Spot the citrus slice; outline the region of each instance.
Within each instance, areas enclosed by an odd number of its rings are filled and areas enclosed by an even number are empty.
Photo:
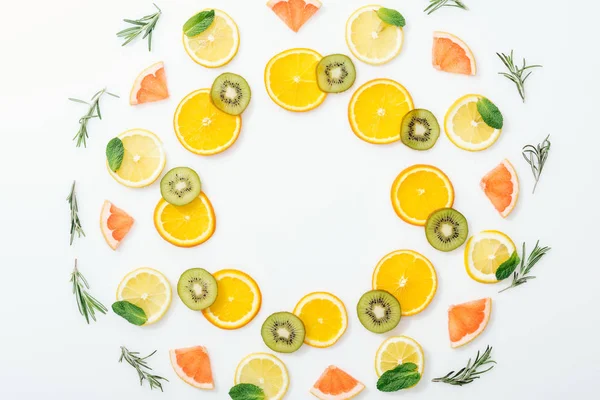
[[[136,105],[151,102],[159,101],[168,98],[169,95],[163,62],[158,62],[147,68],[139,74],[135,81],[130,94],[130,105]]]
[[[384,23],[378,16],[376,11],[382,6],[376,5],[369,5],[358,9],[350,16],[346,23],[346,42],[352,54],[360,60],[366,63],[376,65],[380,65],[388,62],[397,56],[401,51],[403,43],[403,28]]]
[[[289,378],[287,370],[283,362],[278,358],[273,355],[266,353],[253,353],[244,358],[239,364],[236,369],[234,381],[236,385],[242,383],[253,384],[263,389],[265,396],[265,400],[278,400],[282,399],[287,391],[289,384]]]
[[[402,120],[405,115],[414,108],[413,100],[409,92],[399,83],[389,79],[375,79],[364,84],[356,90],[349,103],[348,112],[349,121],[353,131],[360,139],[373,144],[387,144],[400,140],[400,135]]]
[[[212,155],[222,152],[230,147],[237,139],[241,130],[242,121],[241,116],[230,115],[218,109],[211,100],[210,89],[199,89],[189,94],[181,100],[174,114],[174,129],[179,142],[188,150],[199,155]]]
[[[205,347],[201,346],[189,347],[191,348],[173,349],[169,351],[171,363],[177,375],[185,382],[197,388],[210,390],[214,389],[214,384],[210,360],[208,353]]]
[[[114,251],[130,230],[135,220],[124,211],[105,199],[101,212],[100,221],[101,230],[105,240]]]
[[[233,269],[224,269],[213,274],[218,286],[218,294],[214,303],[209,307],[201,311],[207,320],[216,326],[223,329],[237,329],[242,327],[249,323],[256,315],[261,307],[262,297],[260,290],[256,282],[248,275],[241,271]]]
[[[303,297],[296,306],[293,313],[301,319],[305,326],[306,333],[304,342],[309,345],[320,348],[330,347],[337,342],[346,330],[348,322],[348,316],[344,305],[342,301],[331,293],[323,292],[314,292]]]
[[[435,31],[433,39],[432,64],[436,69],[447,72],[469,75],[476,75],[476,65],[474,55],[464,41],[454,35],[444,32]]]
[[[314,50],[303,48],[296,48],[284,51],[274,56],[266,65],[264,78],[267,91],[271,99],[279,106],[289,111],[302,112],[311,110],[319,106],[325,99],[327,94],[321,91],[317,82],[316,67],[322,56]]]
[[[205,67],[214,68],[223,66],[230,62],[236,54],[239,48],[240,37],[237,25],[229,15],[219,9],[214,9],[215,15],[213,22],[207,29],[198,35],[190,37],[183,34],[183,44],[186,52],[195,62]]]
[[[419,253],[411,250],[397,250],[383,257],[374,270],[372,281],[372,288],[376,290],[384,290],[393,295],[400,303],[402,316],[414,315],[424,310],[432,300],[437,290],[437,275],[432,263],[425,257]]]
[[[447,136],[456,146],[462,149],[470,151],[480,151],[486,149],[495,143],[499,137],[502,130],[493,128],[487,125],[482,118],[477,108],[477,101],[483,97],[477,94],[470,94],[460,98],[450,107],[445,116],[444,125]]]
[[[452,348],[456,348],[466,344],[475,339],[486,327],[489,321],[491,310],[491,298],[486,298],[457,305],[451,306],[448,311],[448,328]]]
[[[319,0],[268,0],[267,5],[280,19],[286,23],[289,28],[296,32],[318,11],[322,4]]]
[[[166,277],[161,273],[155,269],[143,267],[135,270],[127,274],[118,285],[117,294],[116,296],[118,301],[127,301],[143,309],[147,317],[147,322],[143,325],[148,325],[156,322],[161,319],[168,309],[170,305],[172,297],[171,287]]]
[[[422,348],[418,342],[407,336],[395,336],[387,339],[381,344],[377,351],[375,359],[375,367],[377,375],[380,376],[385,372],[394,368],[403,363],[413,363],[417,365],[419,374],[423,375],[424,365],[424,353]]]
[[[505,218],[511,213],[515,206],[519,195],[519,183],[517,174],[511,163],[505,159],[497,166],[485,175],[482,179],[480,184],[482,189],[500,215]]]
[[[468,240],[465,248],[464,257],[465,266],[468,274],[472,279],[482,283],[494,283],[498,282],[495,274],[500,265],[509,259],[511,255],[516,249],[512,240],[504,233],[494,230],[485,230],[473,236]]]
[[[333,365],[327,368],[310,390],[310,393],[322,400],[345,400],[350,399],[359,394],[365,387],[363,384],[344,371]]]
[[[138,188],[147,186],[153,183],[160,175],[166,163],[166,158],[162,143],[158,137],[152,132],[142,129],[133,129],[121,133],[118,137],[122,141],[124,149],[124,154],[122,163],[116,172],[111,170],[107,163],[107,167],[112,177],[118,182],[128,187]]]
[[[184,206],[176,206],[169,203],[165,200],[161,198],[156,207],[154,213],[154,223],[158,232],[165,240],[174,245],[181,247],[192,247],[203,243],[209,239],[215,231],[216,219],[212,206],[207,196],[202,192],[200,196]]]
[[[454,191],[453,186],[449,179],[442,171],[435,167],[430,165],[414,165],[402,171],[397,177],[392,185],[391,194],[392,205],[397,215],[403,220],[408,223],[419,226],[424,226],[429,215],[434,211],[443,208],[452,207],[454,200]]]

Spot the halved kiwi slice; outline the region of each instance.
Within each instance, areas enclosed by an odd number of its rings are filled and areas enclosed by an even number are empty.
[[[223,73],[217,77],[213,83],[211,90],[211,96],[213,103],[217,108],[226,113],[232,115],[239,115],[245,110],[249,103],[251,98],[251,90],[249,84],[242,76],[232,73]]]
[[[435,249],[446,252],[454,250],[462,245],[466,240],[468,236],[468,224],[466,219],[463,214],[452,208],[442,208],[431,213],[426,221],[425,228],[426,237],[428,241]]]
[[[201,182],[199,176],[193,169],[186,167],[176,167],[167,172],[161,180],[160,185],[161,194],[164,199],[171,204],[178,206],[182,206],[188,204],[199,196],[201,191]]]
[[[433,113],[425,109],[414,109],[407,113],[403,118],[401,126],[401,141],[407,146],[415,150],[428,150],[434,146],[440,134],[440,128],[437,120]]]
[[[299,349],[303,344],[305,337],[305,327],[302,321],[295,315],[289,312],[278,312],[269,316],[262,325],[261,335],[265,344],[272,350],[282,353],[292,353]]]
[[[355,67],[352,61],[348,56],[341,54],[333,54],[322,58],[318,64],[316,69],[318,86],[323,92],[332,93],[337,93],[345,91],[351,87],[355,81],[356,75]]]
[[[372,290],[362,295],[357,305],[357,311],[358,317],[362,325],[368,330],[375,333],[385,333],[395,328],[398,324],[401,318],[401,307],[399,302],[393,295],[386,291],[380,290]]]
[[[217,283],[214,277],[207,270],[200,268],[193,268],[187,270],[180,276],[177,287],[178,294],[183,303],[189,308],[196,311],[202,310],[211,306],[215,301],[217,297],[218,289]]]

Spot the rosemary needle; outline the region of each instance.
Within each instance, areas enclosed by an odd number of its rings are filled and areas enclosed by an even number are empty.
[[[525,103],[525,91],[524,84],[526,80],[531,74],[534,71],[530,71],[525,74],[527,70],[535,68],[541,68],[543,65],[526,65],[526,61],[523,57],[523,63],[521,67],[516,66],[513,59],[513,51],[512,49],[509,56],[503,53],[496,53],[506,67],[509,71],[509,73],[499,72],[499,74],[504,76],[511,81],[516,85],[520,96]]]
[[[479,379],[482,374],[493,369],[494,365],[484,370],[477,370],[480,368],[488,364],[496,364],[496,362],[491,359],[492,346],[487,346],[485,351],[480,356],[480,352],[478,351],[474,362],[471,365],[471,359],[469,359],[468,364],[457,372],[453,371],[442,377],[433,379],[432,382],[440,382],[460,386],[471,383],[476,379]]]
[[[72,244],[76,233],[79,236],[77,237],[86,236],[82,228],[80,220],[78,214],[78,205],[75,187],[77,181],[73,181],[73,182],[69,196],[67,198],[70,208],[70,221],[71,219],[70,228],[70,246]]]
[[[514,271],[513,276],[513,281],[511,285],[499,291],[499,293],[503,292],[507,290],[521,285],[525,283],[531,279],[535,279],[535,276],[530,276],[529,273],[536,264],[551,248],[546,246],[541,248],[539,245],[539,239],[535,245],[534,249],[529,255],[525,261],[526,252],[525,243],[523,243],[521,261],[520,267],[518,271]]]
[[[105,88],[95,93],[90,102],[88,102],[78,99],[73,98],[69,98],[71,101],[88,105],[89,107],[87,113],[82,116],[79,120],[80,127],[79,130],[73,139],[73,140],[77,140],[76,147],[79,147],[83,144],[84,147],[86,147],[86,141],[89,136],[87,128],[87,124],[90,119],[97,118],[102,119],[99,102],[101,98],[105,93],[109,95],[114,97],[119,98],[119,96],[115,94],[108,92]]]
[[[151,51],[152,39],[153,31],[162,13],[162,11],[157,5],[153,3],[158,11],[157,13],[147,15],[137,20],[124,19],[124,21],[134,26],[119,31],[116,35],[121,38],[126,39],[122,45],[125,46],[138,36],[143,33],[142,39],[148,38],[148,50]]]
[[[443,7],[453,7],[460,8],[464,10],[469,10],[466,6],[462,1],[458,0],[430,0],[429,6],[424,10],[428,15],[434,12]]]
[[[168,381],[168,379],[149,373],[153,369],[147,365],[146,360],[157,352],[155,351],[144,357],[139,357],[139,353],[130,351],[125,346],[121,346],[121,355],[119,359],[119,362],[125,361],[136,369],[140,381],[140,385],[142,385],[144,380],[148,381],[151,390],[156,387],[163,391],[161,380]]]
[[[77,259],[75,259],[75,265],[71,275],[70,281],[73,285],[73,292],[76,298],[79,311],[85,318],[87,323],[90,324],[90,317],[96,322],[95,311],[106,314],[107,308],[87,292],[89,285],[86,279],[79,271],[77,267]]]
[[[530,166],[535,179],[534,189],[532,193],[535,193],[536,188],[550,151],[551,143],[548,136],[541,143],[535,146],[529,145],[524,146],[522,150],[522,154],[525,159]]]

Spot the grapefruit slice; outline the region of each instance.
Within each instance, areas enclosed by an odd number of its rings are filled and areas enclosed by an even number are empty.
[[[481,334],[488,324],[491,312],[491,298],[485,298],[457,305],[451,306],[448,311],[448,326],[450,339],[452,348],[456,348],[467,344]]]
[[[130,104],[135,105],[163,100],[169,97],[165,72],[163,62],[159,62],[147,68],[140,73],[136,79],[130,94]]]
[[[310,390],[310,393],[322,400],[342,400],[351,399],[362,391],[365,387],[363,384],[342,370],[337,367],[332,365],[327,368]]]
[[[185,382],[197,388],[210,390],[214,389],[214,384],[209,356],[205,347],[201,346],[169,350],[171,363],[177,375]]]
[[[517,174],[511,163],[505,159],[497,166],[483,177],[480,184],[482,189],[495,208],[504,219],[511,213],[515,206],[518,198],[519,190],[519,183]]]
[[[436,69],[447,72],[469,75],[476,75],[476,65],[474,55],[466,44],[459,38],[449,33],[436,31],[434,32],[432,58],[432,64]]]
[[[120,243],[130,230],[135,220],[130,215],[107,200],[106,199],[101,210],[100,223],[101,231],[108,245],[114,250],[118,247]]]
[[[318,11],[322,4],[319,0],[269,0],[266,5],[272,9],[279,18],[287,24],[289,28],[296,32]]]

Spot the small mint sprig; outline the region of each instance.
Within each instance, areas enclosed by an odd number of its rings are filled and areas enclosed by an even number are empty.
[[[503,117],[497,106],[488,99],[484,97],[481,97],[476,104],[477,109],[483,120],[486,124],[492,128],[497,129],[502,129],[503,125]]]
[[[384,23],[402,28],[406,25],[405,19],[401,13],[396,10],[388,8],[382,7],[375,12],[380,19]]]
[[[377,385],[377,389],[382,392],[394,392],[415,386],[420,381],[421,377],[416,364],[408,362],[409,363],[403,363],[391,370],[384,372],[378,380]]]
[[[215,10],[208,10],[206,11],[202,11],[196,14],[187,20],[183,26],[183,30],[184,34],[188,37],[193,37],[198,35],[206,30],[213,23],[215,16]]]
[[[263,389],[253,384],[244,383],[240,383],[231,388],[229,392],[229,396],[234,400],[264,400],[266,397]]]

